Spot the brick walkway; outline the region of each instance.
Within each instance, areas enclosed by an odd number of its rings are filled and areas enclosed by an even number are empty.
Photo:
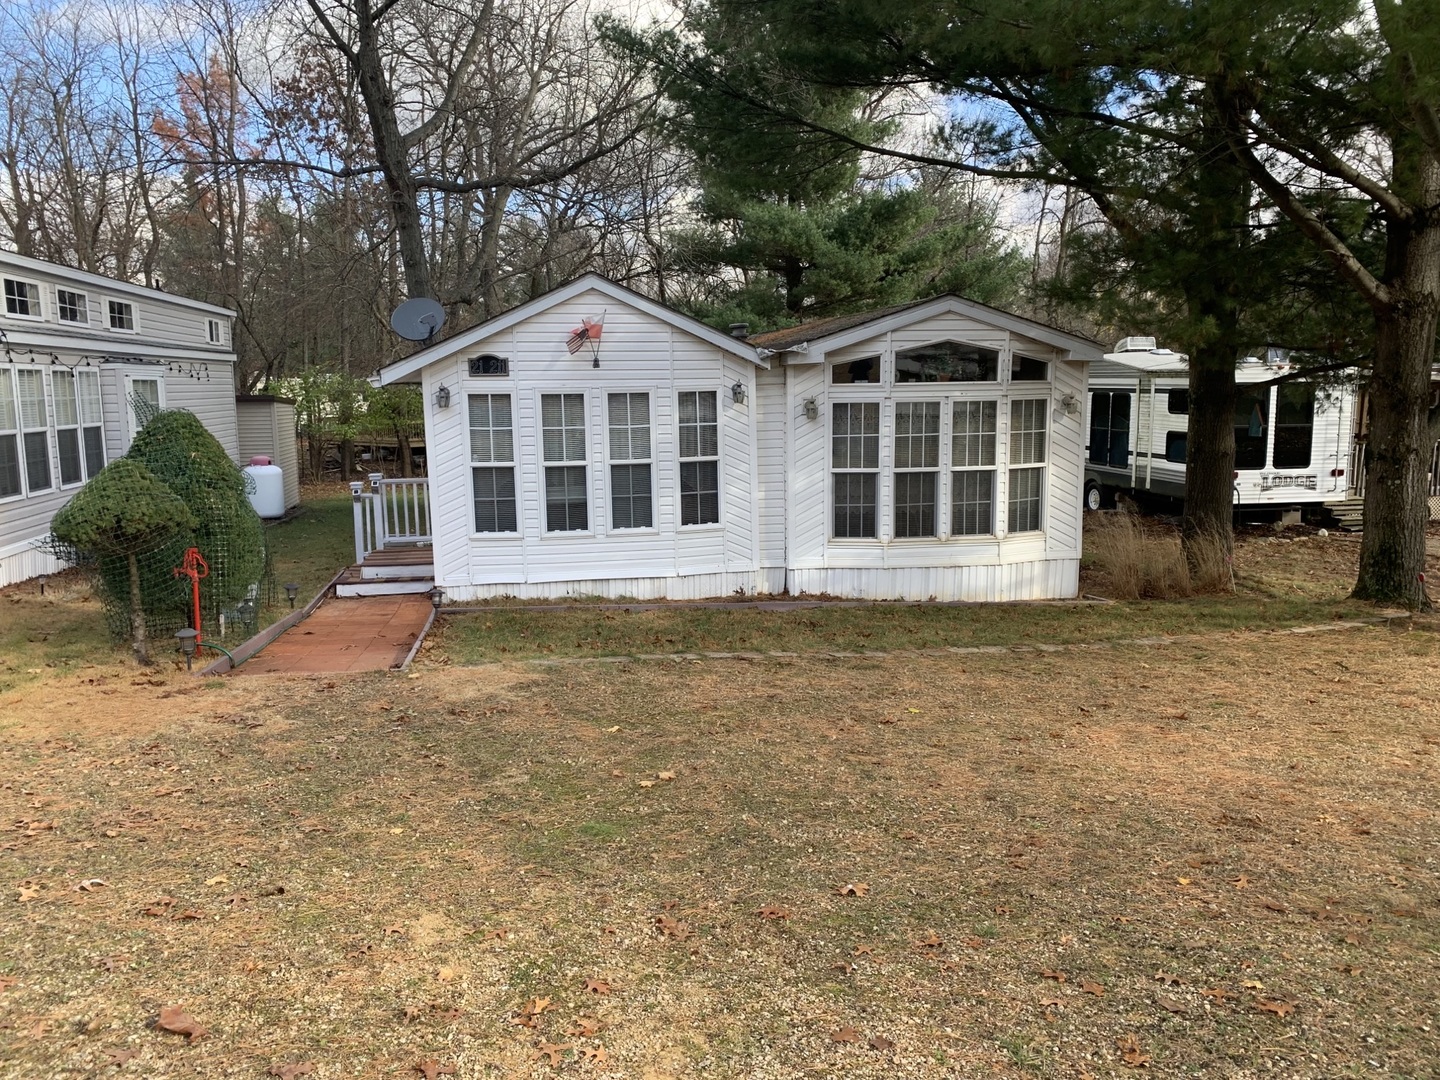
[[[236,669],[234,674],[305,673],[332,673],[390,669],[402,663],[429,616],[432,603],[423,595],[329,599],[312,614]]]

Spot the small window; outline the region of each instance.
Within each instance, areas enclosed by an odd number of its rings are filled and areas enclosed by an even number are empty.
[[[1014,354],[1012,358],[1011,367],[1011,382],[1043,382],[1049,380],[1049,363],[1042,360],[1018,354]]]
[[[944,341],[901,351],[896,354],[896,382],[992,382],[998,379],[999,353],[995,350],[953,341]]]
[[[718,399],[715,391],[686,391],[679,394],[679,423],[678,427],[680,472],[681,525],[717,524],[720,520],[720,506],[718,460]]]
[[[471,377],[494,376],[507,376],[509,372],[509,358],[486,354],[470,358],[468,362],[468,373]]]
[[[111,299],[107,303],[108,325],[110,329],[125,332],[133,332],[137,330],[134,305],[129,302]]]
[[[217,319],[207,319],[207,341],[211,344],[223,344],[221,322]]]
[[[1167,398],[1167,412],[1172,415],[1188,415],[1189,410],[1188,397],[1188,389],[1173,389],[1168,391]]]
[[[1186,462],[1187,444],[1187,431],[1167,431],[1165,439],[1165,457],[1168,462],[1183,464]]]
[[[1296,382],[1286,382],[1277,387],[1275,441],[1272,464],[1277,468],[1305,469],[1310,467],[1312,449],[1316,397],[1314,385]]]
[[[880,380],[881,359],[878,355],[835,364],[832,371],[832,383],[837,384],[878,384]]]
[[[37,320],[42,318],[39,286],[32,282],[6,277],[3,281],[3,291],[6,316]]]
[[[1126,392],[1096,391],[1091,394],[1090,430],[1088,460],[1093,464],[1113,468],[1126,468],[1129,464],[1129,442],[1132,394]]]
[[[72,324],[85,325],[89,323],[88,306],[88,299],[85,293],[61,288],[56,291],[58,317],[60,322]]]

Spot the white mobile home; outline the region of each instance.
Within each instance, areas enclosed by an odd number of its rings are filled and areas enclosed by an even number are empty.
[[[1348,386],[1328,391],[1302,379],[1283,379],[1295,371],[1281,359],[1249,359],[1236,367],[1238,389],[1234,421],[1236,448],[1234,499],[1236,506],[1287,508],[1344,501],[1353,479],[1355,394]],[[1189,406],[1187,356],[1155,347],[1154,338],[1126,338],[1091,369],[1088,395],[1085,500],[1091,510],[1107,505],[1118,491],[1149,493],[1183,499]]]
[[[226,309],[49,263],[0,251],[0,498],[0,586],[60,569],[60,565],[43,547],[54,514],[100,469],[126,452],[138,426],[135,402],[193,411],[234,459],[239,457],[231,337],[233,313]]]
[[[433,543],[434,579],[450,599],[575,596],[698,598],[740,593],[824,593],[871,598],[1002,600],[1075,596],[1078,587],[1085,367],[1102,349],[1085,339],[951,296],[748,338],[726,335],[595,275],[590,275],[381,370],[377,381],[422,383],[429,457],[427,542]],[[375,479],[402,491],[418,483]],[[399,521],[392,508],[372,520]]]

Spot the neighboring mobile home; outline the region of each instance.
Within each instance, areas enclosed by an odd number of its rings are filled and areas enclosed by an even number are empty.
[[[136,404],[192,410],[233,458],[239,458],[231,339],[233,312],[223,308],[0,250],[0,491],[0,586],[60,569],[60,565],[43,547],[54,514],[100,469],[126,452],[140,422]]]
[[[1067,597],[1077,593],[1084,441],[1081,420],[1086,364],[1104,351],[1094,342],[951,295],[748,338],[727,335],[595,275],[589,275],[380,370],[379,384],[419,381],[423,386],[435,581],[450,599],[580,596],[694,598],[763,593],[824,593],[867,598],[995,600]]]

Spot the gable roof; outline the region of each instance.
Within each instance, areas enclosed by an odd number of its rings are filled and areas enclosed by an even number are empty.
[[[381,386],[406,381],[430,364],[444,359],[489,337],[502,332],[542,311],[567,301],[587,291],[594,290],[705,341],[726,352],[767,369],[769,365],[748,342],[731,336],[595,273],[586,274],[500,315],[445,339],[380,369],[372,381]]]
[[[813,321],[793,327],[752,336],[747,340],[765,355],[786,352],[808,353],[813,345],[819,347],[808,360],[814,363],[824,353],[935,315],[948,312],[967,316],[1039,341],[1068,353],[1078,353],[1087,358],[1097,358],[1105,349],[1099,342],[1020,316],[952,294],[944,295],[854,314]]]

